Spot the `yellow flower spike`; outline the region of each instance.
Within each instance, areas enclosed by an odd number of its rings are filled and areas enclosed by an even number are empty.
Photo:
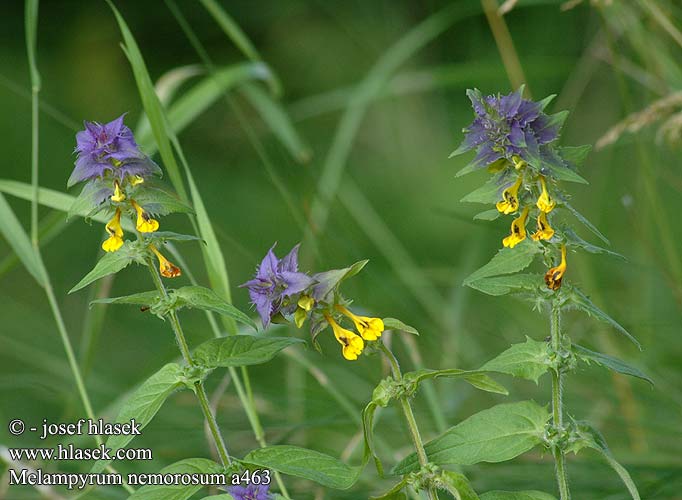
[[[154,219],[137,203],[133,200],[130,201],[137,214],[136,229],[140,232],[144,233],[148,233],[157,231],[159,227],[159,223]]]
[[[505,189],[502,194],[502,200],[496,203],[496,207],[498,211],[504,214],[510,214],[517,211],[519,207],[518,192],[522,182],[522,176],[518,176],[516,182],[511,186]]]
[[[145,182],[143,177],[139,175],[135,175],[130,179],[130,183],[132,186],[136,186]]]
[[[555,291],[559,289],[561,286],[563,276],[567,268],[566,255],[566,246],[562,244],[561,249],[561,261],[560,265],[549,269],[545,275],[545,282],[548,288]]]
[[[336,305],[337,310],[352,320],[357,330],[364,340],[373,341],[377,340],[381,335],[384,330],[384,323],[380,318],[360,316],[354,314],[344,306]]]
[[[356,360],[364,348],[364,342],[362,338],[353,332],[341,327],[330,315],[324,314],[325,318],[331,327],[337,340],[342,346],[342,353],[345,359],[350,360]]]
[[[536,204],[539,209],[544,213],[548,213],[552,211],[556,205],[556,201],[551,198],[547,190],[544,176],[540,176],[540,181],[542,190],[541,194],[538,199]]]
[[[149,247],[152,252],[156,255],[159,261],[159,270],[161,275],[167,278],[173,278],[181,276],[182,273],[180,268],[179,268],[166,259],[158,250],[155,245],[150,245]]]
[[[552,238],[555,232],[553,228],[550,225],[545,212],[540,212],[540,213],[537,219],[537,224],[538,230],[530,237],[535,241],[544,240],[548,240]]]
[[[511,228],[511,234],[503,239],[503,246],[506,247],[512,248],[522,241],[526,239],[526,231],[525,227],[527,218],[529,213],[529,208],[525,207],[521,215],[512,221]]]
[[[116,181],[118,180],[114,181],[114,194],[110,197],[111,201],[117,202],[121,202],[125,200],[126,199],[126,195],[125,194],[122,190],[118,181]]]
[[[120,221],[121,215],[120,209],[117,209],[112,219],[106,224],[105,228],[110,237],[102,243],[102,249],[108,252],[116,252],[123,244],[123,232]]]

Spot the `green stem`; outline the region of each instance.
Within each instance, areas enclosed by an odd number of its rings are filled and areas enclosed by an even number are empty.
[[[552,410],[553,424],[559,436],[564,433],[563,422],[562,389],[563,378],[563,374],[560,369],[552,370]],[[570,494],[565,466],[565,458],[563,450],[561,446],[555,446],[553,452],[556,465],[556,473],[558,486],[560,494],[560,500],[570,500]],[[551,340],[554,353],[558,356],[562,346],[561,337],[561,308],[557,301],[552,301],[551,318]]]
[[[402,396],[399,400],[408,425],[408,429],[410,433],[418,458],[420,465],[424,468],[428,463],[428,459],[411,404],[407,396]],[[402,375],[398,361],[393,353],[381,340],[378,345],[390,363],[393,377],[397,381],[402,381]],[[438,500],[438,494],[436,488],[430,486],[427,492],[430,500]]]
[[[232,463],[225,443],[221,434],[216,420],[211,409],[202,381],[197,381],[194,385],[194,391],[200,403],[201,408],[207,422],[222,464],[226,467]],[[169,314],[170,322],[183,358],[189,367],[195,367],[196,365],[192,357],[181,325],[176,312],[172,310]],[[168,294],[162,281],[152,261],[148,261],[147,265],[155,285],[160,294],[165,298]]]

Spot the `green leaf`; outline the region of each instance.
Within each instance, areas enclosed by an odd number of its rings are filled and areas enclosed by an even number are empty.
[[[475,214],[473,217],[474,220],[482,220],[491,221],[495,220],[499,218],[501,214],[497,209],[491,209]]]
[[[469,286],[484,293],[494,296],[499,296],[511,293],[531,292],[544,285],[543,276],[536,274],[514,274],[512,275],[495,276],[486,278],[482,278],[466,284]]]
[[[540,101],[539,102],[542,111],[543,110],[553,101],[557,94],[553,94],[548,96]]]
[[[552,174],[556,179],[568,182],[572,182],[584,184],[589,184],[589,182],[577,173],[568,167],[564,167],[558,166],[550,162],[543,162],[543,166],[547,168]]]
[[[501,195],[502,187],[500,183],[499,176],[494,176],[487,180],[487,181],[484,185],[463,197],[460,201],[465,202],[489,204],[495,203],[501,199]]]
[[[4,196],[0,193],[0,232],[27,270],[36,280],[41,286],[45,286],[47,279],[47,272],[39,255],[34,249],[27,234],[10,206],[7,202]]]
[[[279,102],[275,100],[258,86],[251,84],[247,84],[240,87],[243,93],[257,111],[259,115],[270,128],[274,134],[293,157],[302,163],[308,162],[312,154],[310,148],[306,145],[293,124],[291,119]]]
[[[571,229],[567,227],[561,227],[561,231],[566,237],[568,246],[578,247],[592,254],[606,254],[627,261],[627,259],[622,255],[618,253],[592,244],[584,240]]]
[[[200,500],[233,500],[235,499],[231,495],[226,493],[227,494],[212,495],[205,497],[204,497]],[[274,500],[278,500],[276,497]]]
[[[124,304],[133,305],[150,306],[159,300],[159,291],[149,291],[147,292],[142,292],[118,297],[97,299],[90,302],[90,305],[97,304]]]
[[[481,500],[472,487],[468,479],[462,474],[454,471],[442,470],[441,475],[443,485],[448,492],[452,494],[455,499],[460,500]]]
[[[431,369],[422,369],[412,372],[408,372],[403,375],[403,379],[407,382],[412,382],[419,384],[425,380],[440,378],[461,378],[473,386],[481,390],[499,394],[508,395],[508,391],[502,386],[487,375],[481,371],[471,371],[456,369],[433,370]]]
[[[202,241],[198,236],[192,235],[181,234],[173,232],[167,231],[159,231],[152,233],[146,233],[144,236],[146,241]]]
[[[142,206],[150,213],[164,216],[173,213],[192,213],[194,212],[191,206],[184,202],[174,194],[158,187],[145,186],[144,189],[137,189],[135,196],[135,201]]]
[[[592,145],[583,145],[581,146],[570,146],[558,147],[559,152],[561,157],[565,160],[572,164],[576,167],[581,167],[584,163],[588,155],[592,148]]]
[[[256,325],[250,317],[223,299],[210,289],[199,286],[187,286],[176,289],[172,293],[175,299],[175,303],[178,308],[183,307],[195,308],[214,312],[233,319],[251,327],[257,331]]]
[[[384,326],[386,330],[396,330],[400,331],[414,335],[419,336],[419,332],[415,328],[411,326],[406,324],[399,320],[394,318],[383,318]]]
[[[127,500],[187,500],[204,487],[202,484],[196,485],[151,485],[145,486],[135,491]],[[179,461],[162,469],[160,473],[165,475],[180,474],[210,474],[225,475],[223,467],[211,460],[200,458],[192,458]],[[231,495],[222,495],[218,496],[207,497],[213,499],[222,497],[231,499]],[[224,481],[229,483],[226,477]]]
[[[107,253],[100,259],[92,270],[76,285],[67,293],[71,294],[87,286],[97,280],[111,274],[115,274],[125,268],[134,261],[145,265],[146,250],[140,246],[139,242],[134,242],[126,241],[120,249],[114,252]]]
[[[370,261],[366,260],[355,262],[353,265],[346,268],[332,270],[316,274],[312,277],[318,282],[312,289],[312,295],[318,300],[325,300],[329,294],[329,293],[338,288],[342,282],[358,274],[365,266]]]
[[[531,449],[542,442],[546,423],[551,416],[546,408],[538,405],[533,400],[515,403],[498,405],[473,415],[426,444],[425,448],[429,461],[437,465],[471,465],[482,462],[490,462],[494,463],[509,460]],[[400,475],[419,470],[419,463],[416,454],[412,453],[393,468],[393,472]]]
[[[340,489],[348,489],[355,483],[360,472],[359,468],[349,466],[334,457],[312,450],[294,446],[282,445],[280,446],[270,446],[252,451],[245,456],[243,461],[250,464],[275,470],[285,474],[311,480],[327,488]]]
[[[485,493],[480,496],[480,500],[556,500],[555,496],[539,491],[520,491],[516,492],[504,491],[491,491]]]
[[[470,275],[464,280],[464,284],[468,286],[479,279],[506,274],[514,273],[522,270],[529,266],[533,261],[536,255],[541,252],[541,246],[534,242],[525,240],[513,248],[502,248],[491,260],[491,261]]]
[[[585,312],[590,316],[595,318],[611,326],[624,335],[641,350],[641,346],[639,342],[622,326],[607,314],[596,306],[581,290],[573,286],[565,287],[565,292],[568,299],[568,305],[576,308]]]
[[[526,336],[526,342],[521,344],[515,344],[493,359],[484,364],[481,368],[481,370],[503,373],[533,381],[537,384],[539,378],[550,368],[549,347],[547,343],[534,340]]]
[[[407,478],[403,478],[401,481],[396,484],[389,490],[382,494],[378,496],[374,496],[370,497],[370,500],[406,500],[407,496],[404,489],[408,483]]]
[[[589,364],[590,361],[619,373],[639,378],[648,382],[653,386],[654,384],[653,380],[637,368],[630,365],[619,359],[599,352],[595,352],[579,345],[574,344],[573,347],[579,357],[584,361]]]
[[[576,452],[583,447],[588,447],[598,451],[612,468],[616,471],[628,490],[633,500],[641,500],[636,486],[627,470],[615,460],[604,438],[598,430],[594,428],[587,422],[577,422],[578,439],[574,443],[572,451]]]
[[[67,220],[76,215],[82,215],[89,216],[101,206],[101,191],[107,188],[102,180],[96,178],[96,180],[86,183],[82,190],[69,209],[67,216]]]
[[[606,244],[610,245],[609,241],[593,224],[580,213],[569,203],[564,199],[562,199],[561,202],[563,206],[568,210],[584,225],[594,234]]]
[[[374,418],[378,405],[374,400],[369,402],[362,412],[363,433],[366,450],[365,454],[369,453],[373,459],[379,476],[384,478],[384,472],[383,465],[379,457],[374,444]],[[382,497],[393,491],[393,489],[382,496]]]
[[[267,337],[261,338],[248,335],[234,335],[232,336],[212,339],[201,344],[194,350],[193,357],[196,362],[209,368],[241,366],[260,364],[270,361],[278,353],[286,347],[296,344],[304,343],[303,340],[291,337]]]
[[[153,418],[168,397],[177,389],[182,386],[183,368],[175,363],[168,363],[147,380],[125,400],[116,418],[116,423],[126,423],[134,419],[141,429],[145,428]],[[106,446],[113,451],[126,447],[136,436],[131,435],[111,435],[106,442]],[[110,461],[104,460],[98,460],[92,468],[92,472],[97,473],[101,472]]]

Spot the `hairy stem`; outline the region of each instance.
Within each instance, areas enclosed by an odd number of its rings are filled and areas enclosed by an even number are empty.
[[[428,464],[428,459],[413,411],[408,396],[402,396],[399,400],[408,425],[408,429],[410,433],[418,458],[420,465],[423,467]],[[397,381],[402,380],[402,375],[398,361],[393,353],[383,342],[379,342],[379,346],[390,363],[393,377]],[[438,500],[438,494],[436,488],[430,486],[427,492],[430,500]]]
[[[558,433],[562,434],[564,430],[563,423],[562,388],[563,378],[563,374],[560,369],[552,371],[552,409],[553,425]],[[565,459],[563,449],[559,446],[555,446],[553,452],[556,465],[556,473],[558,486],[560,494],[560,500],[570,500],[570,494],[565,466]],[[561,337],[561,308],[556,300],[552,302],[551,317],[551,336],[552,348],[557,356],[562,346]]]
[[[194,391],[200,403],[201,408],[209,427],[211,433],[219,456],[223,465],[228,467],[231,463],[231,459],[212,410],[211,409],[202,381],[197,381],[194,385]],[[170,322],[183,358],[188,366],[192,367],[196,366],[192,357],[178,317],[176,311],[170,311],[169,316]],[[167,292],[156,269],[150,260],[147,265],[155,285],[160,294],[164,297],[168,296]]]

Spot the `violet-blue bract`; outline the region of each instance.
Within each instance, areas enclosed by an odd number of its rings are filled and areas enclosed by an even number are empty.
[[[241,285],[248,288],[251,300],[262,320],[264,328],[268,326],[273,317],[279,313],[290,314],[296,309],[296,300],[286,300],[302,292],[311,286],[315,281],[306,274],[298,271],[298,253],[299,245],[297,245],[281,260],[276,257],[273,246],[267,253],[257,270],[255,278]]]
[[[232,496],[234,500],[268,500],[271,498],[269,494],[269,485],[262,484],[258,485],[252,483],[247,486],[231,486],[227,488],[228,493]]]
[[[467,94],[471,101],[476,116],[472,124],[465,130],[465,139],[453,155],[459,154],[475,148],[478,154],[466,170],[470,171],[477,168],[485,167],[499,160],[504,159],[515,164],[521,159],[538,168],[537,160],[546,155],[543,146],[557,139],[562,121],[546,114],[542,111],[548,100],[536,102],[522,98],[523,87],[517,91],[506,95],[496,95],[484,96],[476,89],[468,90]]]
[[[161,175],[161,171],[158,165],[140,151],[131,131],[123,122],[125,113],[116,119],[103,125],[96,122],[84,122],[85,130],[78,132],[76,137],[77,143],[75,151],[78,155],[74,169],[68,181],[68,187],[80,182],[104,177],[107,172],[111,173],[113,178],[122,183],[126,176],[133,177],[138,176],[144,179],[154,175]]]

